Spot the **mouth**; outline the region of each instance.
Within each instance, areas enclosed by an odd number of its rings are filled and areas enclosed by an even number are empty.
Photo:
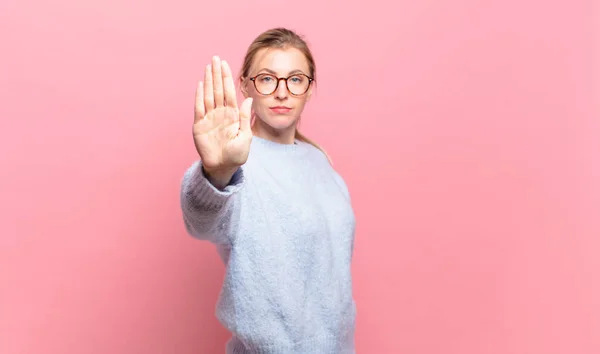
[[[274,107],[270,107],[270,111],[271,110],[276,113],[280,114],[284,114],[289,112],[291,109],[290,107],[282,106],[272,106]]]

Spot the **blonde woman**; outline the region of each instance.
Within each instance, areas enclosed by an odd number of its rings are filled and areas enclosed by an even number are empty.
[[[227,62],[215,56],[206,68],[204,80],[199,83],[196,96],[193,136],[199,159],[184,174],[181,189],[181,205],[186,229],[193,237],[214,243],[226,266],[226,273],[216,310],[217,319],[233,334],[226,347],[226,353],[344,354],[355,353],[354,340],[356,308],[352,293],[351,265],[355,228],[355,218],[347,187],[342,177],[333,169],[328,157],[318,145],[300,133],[296,126],[315,85],[316,71],[314,59],[305,41],[293,31],[283,28],[275,28],[260,34],[248,48],[239,81],[245,99],[238,109],[233,75]]]

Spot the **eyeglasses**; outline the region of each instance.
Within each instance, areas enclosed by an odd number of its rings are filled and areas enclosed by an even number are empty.
[[[248,78],[253,82],[256,89],[261,95],[271,95],[277,90],[280,80],[284,80],[286,84],[286,87],[289,93],[295,96],[303,95],[307,92],[314,79],[304,74],[299,74],[284,78],[285,77],[279,78],[271,74],[259,74],[254,77]]]

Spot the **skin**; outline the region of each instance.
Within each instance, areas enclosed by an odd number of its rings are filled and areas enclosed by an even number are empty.
[[[306,104],[312,93],[312,85],[304,95],[298,96],[291,95],[286,88],[285,82],[281,80],[275,93],[267,96],[260,94],[256,89],[252,81],[247,78],[241,78],[240,86],[244,97],[253,99],[253,108],[256,119],[252,127],[254,135],[265,139],[284,144],[293,144],[296,127]],[[249,78],[262,73],[271,73],[280,78],[288,77],[294,74],[302,73],[310,76],[308,62],[302,52],[295,48],[277,49],[264,48],[257,52],[249,73]],[[283,106],[292,108],[288,113],[277,113],[269,108],[276,106]]]
[[[302,96],[293,96],[287,91],[284,81],[280,81],[277,91],[267,97],[258,93],[249,78],[241,78],[240,86],[245,99],[239,108],[231,69],[226,61],[215,55],[205,69],[204,81],[199,81],[196,92],[193,132],[195,146],[203,164],[203,173],[216,188],[222,189],[228,185],[233,175],[248,159],[252,135],[283,144],[293,144],[297,123],[312,92],[312,88]],[[298,70],[309,75],[307,60],[301,52],[294,48],[286,49],[261,49],[255,57],[250,72],[250,77],[268,70],[274,72],[277,77],[286,77],[292,72]],[[284,106],[292,108],[287,113],[277,113],[269,108],[274,106]],[[251,127],[252,110],[256,119]]]

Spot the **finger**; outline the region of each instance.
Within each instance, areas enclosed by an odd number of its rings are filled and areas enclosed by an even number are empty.
[[[237,108],[237,101],[236,96],[235,87],[232,74],[231,69],[226,61],[222,61],[222,67],[223,79],[224,91],[225,103],[228,107]]]
[[[207,65],[205,69],[204,91],[204,100],[205,112],[207,113],[211,111],[215,108],[213,86],[212,72],[211,65]]]
[[[216,107],[224,107],[224,95],[222,73],[221,65],[221,61],[218,56],[214,56],[212,60],[212,70],[213,82],[214,98],[214,102]]]
[[[243,101],[243,102],[240,108],[240,130],[247,132],[251,132],[251,115],[252,103],[253,99],[252,98],[248,98]]]
[[[203,82],[201,81],[200,80],[197,86],[195,99],[194,124],[205,116],[204,98],[203,89]]]

